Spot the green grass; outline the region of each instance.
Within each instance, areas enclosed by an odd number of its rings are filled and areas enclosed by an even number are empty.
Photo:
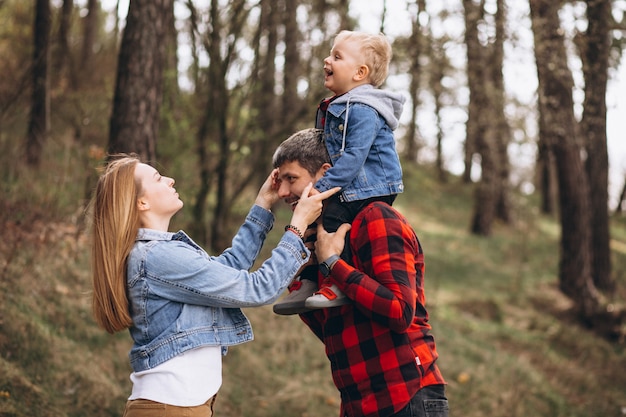
[[[626,355],[624,343],[607,341],[576,322],[570,314],[571,302],[557,290],[559,227],[555,219],[540,216],[532,199],[519,198],[516,203],[514,227],[497,223],[489,239],[468,233],[473,204],[473,190],[453,178],[448,184],[438,184],[427,167],[405,167],[407,191],[397,199],[396,207],[412,222],[425,249],[427,301],[451,407],[451,416],[623,417],[626,406]],[[4,232],[0,244],[0,416],[120,416],[130,389],[127,353],[131,342],[126,332],[111,336],[97,328],[91,316],[88,241],[78,221],[85,175],[67,165],[67,177],[52,175],[36,188],[31,202],[21,178],[36,181],[33,176],[12,177],[3,187],[11,197],[3,203],[0,219]],[[323,347],[297,317],[276,316],[268,306],[244,311],[253,323],[256,341],[231,348],[224,360],[224,382],[216,405],[220,417],[337,416],[340,399],[332,383]],[[613,301],[622,305],[626,297],[626,219],[614,217],[612,230],[613,270],[620,288]],[[285,208],[277,211],[277,224],[262,255],[267,257],[289,215]]]

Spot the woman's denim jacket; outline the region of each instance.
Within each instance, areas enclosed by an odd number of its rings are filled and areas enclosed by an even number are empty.
[[[134,342],[129,354],[131,366],[135,372],[150,369],[187,350],[209,345],[221,345],[225,355],[228,347],[254,339],[250,323],[240,308],[264,305],[274,302],[309,258],[310,253],[298,236],[291,232],[286,232],[270,257],[254,272],[249,272],[274,221],[272,213],[256,205],[251,208],[245,221],[233,239],[232,246],[217,257],[210,256],[183,232],[171,233],[141,228],[128,258],[127,271],[128,294],[133,326],[129,329]]]
[[[398,125],[398,120],[405,100],[402,95],[375,88],[371,85],[367,84],[355,88],[331,101],[325,115],[318,114],[316,127],[321,128],[319,120],[325,119],[323,126],[325,142],[333,165],[316,184],[315,188],[322,192],[337,186],[342,187],[341,201],[363,200],[368,198],[399,193],[403,192],[402,171],[393,132]]]

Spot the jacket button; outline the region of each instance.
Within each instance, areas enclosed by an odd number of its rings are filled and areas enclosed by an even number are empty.
[[[342,124],[338,126],[338,130],[341,131],[343,131],[344,127],[344,125]]]
[[[303,260],[307,258],[307,256],[306,252],[301,252],[301,256]]]

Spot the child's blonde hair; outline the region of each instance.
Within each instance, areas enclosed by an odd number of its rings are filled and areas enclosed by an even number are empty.
[[[363,56],[365,65],[367,65],[370,71],[370,83],[375,87],[379,87],[386,79],[388,74],[389,66],[392,56],[392,50],[391,45],[384,34],[367,34],[369,33],[342,30],[335,38],[335,42],[344,41],[357,41],[360,45],[360,52]]]

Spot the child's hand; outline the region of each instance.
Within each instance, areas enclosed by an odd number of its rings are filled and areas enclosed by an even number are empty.
[[[321,193],[317,192],[313,194],[311,193],[312,183],[309,183],[304,189],[292,216],[291,224],[301,231],[306,229],[308,225],[314,222],[321,214],[323,206],[323,201],[340,190],[339,186]]]

